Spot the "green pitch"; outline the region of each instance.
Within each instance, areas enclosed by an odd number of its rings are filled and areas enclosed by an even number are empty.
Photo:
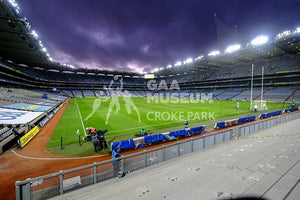
[[[51,138],[47,146],[47,150],[52,153],[71,156],[79,156],[95,154],[92,142],[83,141],[82,139],[85,135],[85,128],[90,126],[100,130],[106,129],[109,131],[104,135],[108,143],[133,138],[143,128],[147,131],[151,131],[153,134],[182,129],[184,128],[184,120],[187,119],[190,127],[202,125],[206,125],[206,130],[213,128],[214,123],[226,119],[250,115],[259,115],[259,113],[254,113],[249,111],[250,102],[239,102],[239,109],[236,101],[227,101],[215,100],[211,102],[207,100],[203,102],[181,102],[184,100],[176,99],[171,100],[165,98],[161,99],[157,102],[153,99],[149,99],[142,97],[132,97],[130,98],[116,97],[110,98],[73,98],[70,102]],[[60,137],[67,136],[76,135],[78,129],[81,136],[82,146],[78,147],[78,137],[65,138],[63,141],[64,150],[60,150]],[[289,106],[288,104],[274,103],[267,103],[268,111],[282,109]]]

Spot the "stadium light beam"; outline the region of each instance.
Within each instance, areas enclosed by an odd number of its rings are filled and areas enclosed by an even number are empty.
[[[167,65],[166,68],[172,68],[172,65]]]
[[[36,38],[38,38],[38,34],[34,31],[36,30],[32,30],[31,34],[35,37],[34,38],[38,39]]]
[[[155,69],[152,71],[157,72],[159,71],[159,68],[153,68]]]
[[[175,63],[174,66],[181,66],[183,64],[179,61]]]
[[[185,63],[188,64],[193,62],[193,59],[191,58],[187,58],[189,59],[185,60]]]
[[[295,33],[299,33],[300,31],[300,27],[297,27],[295,31]]]
[[[283,31],[283,32],[276,35],[276,39],[279,39],[283,37],[291,34],[291,31],[289,30],[285,31]]]
[[[195,61],[200,60],[205,56],[202,55],[197,57],[196,56]]]
[[[241,47],[241,45],[239,44],[234,44],[236,45],[232,45],[226,48],[225,53],[231,53],[240,49]]]
[[[259,36],[257,37],[251,41],[251,44],[255,46],[261,45],[266,43],[268,41],[268,37],[266,36]]]
[[[217,51],[213,51],[208,54],[208,56],[215,56],[220,54],[220,51],[216,50]]]

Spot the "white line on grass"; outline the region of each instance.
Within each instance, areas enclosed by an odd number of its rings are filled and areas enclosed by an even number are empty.
[[[152,125],[148,125],[144,126],[131,128],[118,130],[113,131],[109,131],[109,133],[120,132],[131,130],[144,128],[149,127],[153,127],[163,125],[175,123],[182,122],[182,120],[177,120],[179,121],[176,121],[165,123],[156,124]],[[223,115],[218,115],[218,117],[222,116],[226,116],[228,114],[221,114]],[[244,111],[239,111],[242,112]],[[213,121],[212,119],[211,121]],[[166,128],[168,128],[167,126]],[[170,126],[169,128],[171,128]]]
[[[75,100],[77,107],[79,115],[81,122],[82,126],[85,136],[87,136],[83,122],[82,118],[79,107],[77,101],[76,97]]]
[[[13,150],[11,150],[16,156],[27,159],[38,160],[69,160],[84,159],[88,159],[92,158],[101,157],[109,155],[110,154],[104,154],[92,156],[80,157],[62,157],[56,158],[52,157],[48,158],[34,157],[24,156],[17,153]]]

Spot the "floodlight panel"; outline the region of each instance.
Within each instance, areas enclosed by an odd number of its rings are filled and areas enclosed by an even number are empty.
[[[257,37],[251,41],[251,44],[257,46],[255,45],[260,45],[264,44],[268,41],[268,37],[266,36],[259,36]]]
[[[215,56],[220,54],[220,51],[216,50],[217,51],[213,51],[208,54],[208,56]]]
[[[242,47],[241,46],[240,44],[234,44],[236,45],[232,45],[226,48],[225,53],[230,53],[238,50]]]
[[[200,60],[205,56],[202,55],[200,57],[199,55],[196,59],[195,57],[195,60]]]
[[[183,64],[179,61],[175,63],[174,66],[181,66]]]
[[[187,64],[193,62],[193,59],[191,58],[187,58],[189,59],[185,60],[185,64],[186,62]]]
[[[31,34],[36,38],[38,38],[38,34],[34,31],[36,30],[32,30]]]
[[[172,68],[172,65],[167,65],[166,68]]]

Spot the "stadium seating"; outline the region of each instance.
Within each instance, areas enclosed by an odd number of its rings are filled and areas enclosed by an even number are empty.
[[[13,133],[12,131],[13,130],[7,127],[5,127],[1,129],[0,132],[0,143],[2,141]]]
[[[217,99],[222,100],[230,100],[241,93],[243,90],[244,89],[240,89],[236,88],[234,89],[230,89],[219,95],[218,95]]]
[[[300,103],[300,90],[298,89],[295,93],[293,97],[291,98],[291,102],[296,102]]]
[[[294,87],[277,87],[275,88],[269,88],[268,91],[263,94],[264,101],[265,100],[273,102],[283,102],[297,89]]]

